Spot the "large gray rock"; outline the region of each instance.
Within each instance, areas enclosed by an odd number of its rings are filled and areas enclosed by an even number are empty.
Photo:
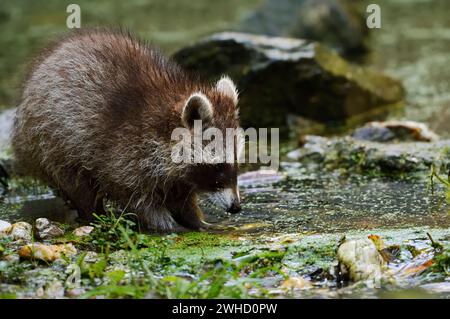
[[[239,28],[240,31],[273,36],[293,37],[318,41],[326,44],[336,49],[341,53],[349,54],[361,52],[366,50],[365,40],[368,34],[368,29],[365,22],[364,7],[360,5],[357,5],[357,1],[349,0],[267,0],[262,6],[253,13],[244,19]]]
[[[322,123],[359,123],[378,116],[388,110],[391,105],[402,101],[404,90],[399,82],[382,74],[349,63],[333,52],[319,44],[299,39],[270,37],[239,33],[226,32],[215,34],[175,53],[174,58],[184,67],[200,73],[203,77],[214,80],[226,73],[238,82],[238,87],[241,92],[240,103],[242,122],[244,126],[263,127],[286,127],[286,119],[288,114],[298,115]]]

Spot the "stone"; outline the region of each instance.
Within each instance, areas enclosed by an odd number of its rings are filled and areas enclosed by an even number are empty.
[[[64,231],[59,227],[55,224],[46,218],[40,218],[36,219],[35,224],[36,235],[38,239],[50,239],[60,237],[64,235]]]
[[[435,166],[437,170],[442,172],[447,173],[450,168],[450,152],[446,151],[450,148],[450,140],[441,140],[433,142],[409,142],[387,143],[357,140],[351,137],[344,137],[328,138],[313,136],[305,136],[306,142],[303,147],[292,151],[288,153],[288,159],[306,163],[312,162],[334,168],[357,169],[369,170],[376,169],[383,173],[426,172],[428,175],[431,165]]]
[[[14,240],[32,241],[32,227],[29,223],[23,222],[19,222],[12,224],[8,232],[8,236],[9,236]]]
[[[90,226],[82,226],[77,228],[73,231],[73,234],[78,237],[88,236],[94,229],[94,227]]]
[[[384,122],[370,122],[360,128],[356,129],[352,135],[355,139],[379,142],[401,141],[399,142],[415,141],[432,142],[439,140],[438,135],[433,132],[423,123],[411,121],[386,121]]]
[[[8,234],[10,230],[12,225],[8,222],[6,221],[0,220],[0,238],[4,237]]]
[[[317,43],[299,39],[270,37],[232,32],[225,32],[212,35],[189,47],[182,49],[174,54],[174,59],[185,68],[199,72],[205,79],[216,80],[223,74],[227,74],[237,82],[238,88],[241,92],[239,103],[241,123],[244,127],[278,127],[283,135],[287,130],[288,115],[296,115],[319,123],[352,125],[382,116],[395,106],[401,106],[404,94],[403,86],[396,80],[372,70],[351,64],[332,51]]]
[[[368,280],[369,281],[379,282],[382,275],[382,268],[384,264],[384,261],[382,257],[379,253],[375,244],[369,239],[359,239],[355,240],[344,241],[339,247],[337,251],[338,267],[340,273],[340,277],[355,282]]]
[[[243,173],[238,176],[238,186],[242,187],[262,185],[273,184],[279,182],[285,178],[283,174],[278,172],[274,170],[257,170],[255,171],[251,171]]]
[[[322,42],[344,54],[364,53],[367,49],[365,44],[369,29],[366,27],[365,14],[365,7],[356,5],[355,1],[349,0],[266,0],[264,4],[243,20],[238,28],[241,32],[245,32],[275,36],[291,37],[307,39]]]
[[[310,281],[302,277],[291,277],[286,280],[285,280],[281,286],[281,288],[290,289],[308,289],[312,287],[312,285]]]
[[[15,108],[12,108],[7,110],[0,112],[0,153],[3,153],[5,149],[9,146],[10,138],[11,133],[14,121],[15,112]]]
[[[76,248],[71,243],[65,244],[51,245],[47,245],[40,243],[35,243],[23,246],[19,251],[19,256],[24,259],[34,259],[41,260],[47,262],[52,262],[60,258],[64,255],[69,256],[76,254],[77,252]]]

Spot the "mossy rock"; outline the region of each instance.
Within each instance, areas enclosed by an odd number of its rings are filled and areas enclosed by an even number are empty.
[[[396,80],[372,70],[351,64],[332,51],[317,43],[297,39],[260,36],[242,33],[227,32],[215,34],[175,53],[174,58],[184,67],[199,73],[206,79],[215,80],[223,74],[227,74],[237,81],[240,92],[240,111],[242,124],[246,127],[282,127],[281,133],[287,133],[287,116],[291,114],[304,117],[322,123],[349,123],[349,119],[360,119],[354,123],[367,121],[365,114],[370,114],[369,118],[378,118],[384,114],[394,105],[401,104],[404,94],[403,86]]]

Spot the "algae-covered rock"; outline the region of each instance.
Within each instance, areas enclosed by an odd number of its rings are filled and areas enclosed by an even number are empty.
[[[185,48],[175,53],[174,58],[185,68],[194,70],[209,79],[216,79],[226,73],[236,80],[240,91],[240,114],[243,127],[285,127],[287,115],[293,114],[324,123],[344,123],[352,120],[356,122],[377,116],[387,111],[388,107],[401,101],[404,93],[402,86],[399,82],[385,75],[349,63],[336,54],[319,44],[298,39],[261,36],[242,33],[227,32],[215,34],[190,47]]]
[[[373,241],[369,239],[360,239],[356,240],[349,240],[342,243],[337,250],[337,256],[339,264],[338,266],[341,276],[355,282],[360,281],[371,280],[377,282],[381,279],[384,261]]]
[[[243,20],[239,28],[240,31],[273,36],[284,36],[301,38],[319,41],[324,43],[338,50],[343,53],[352,53],[366,50],[365,41],[368,34],[368,29],[365,22],[365,14],[363,6],[356,6],[356,1],[346,0],[267,0],[262,6]]]
[[[442,140],[434,142],[410,142],[386,143],[357,140],[351,137],[327,138],[312,136],[304,136],[306,142],[303,147],[288,153],[289,159],[304,162],[311,162],[323,164],[331,168],[337,168],[371,170],[377,170],[384,173],[424,172],[428,173],[432,165],[446,173],[450,167],[450,140]]]

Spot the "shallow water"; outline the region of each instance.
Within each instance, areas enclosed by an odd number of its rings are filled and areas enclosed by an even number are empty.
[[[399,228],[419,226],[444,227],[450,226],[449,206],[445,200],[445,195],[439,184],[432,193],[426,177],[415,179],[395,179],[387,177],[341,176],[337,173],[330,173],[286,163],[284,167],[284,179],[274,183],[262,181],[256,175],[252,185],[247,180],[247,185],[241,185],[241,194],[243,202],[243,213],[226,216],[220,212],[215,213],[222,222],[240,227],[247,232],[259,234],[267,234],[300,232],[317,233],[344,232],[350,230],[360,230],[384,227],[389,228]]]

